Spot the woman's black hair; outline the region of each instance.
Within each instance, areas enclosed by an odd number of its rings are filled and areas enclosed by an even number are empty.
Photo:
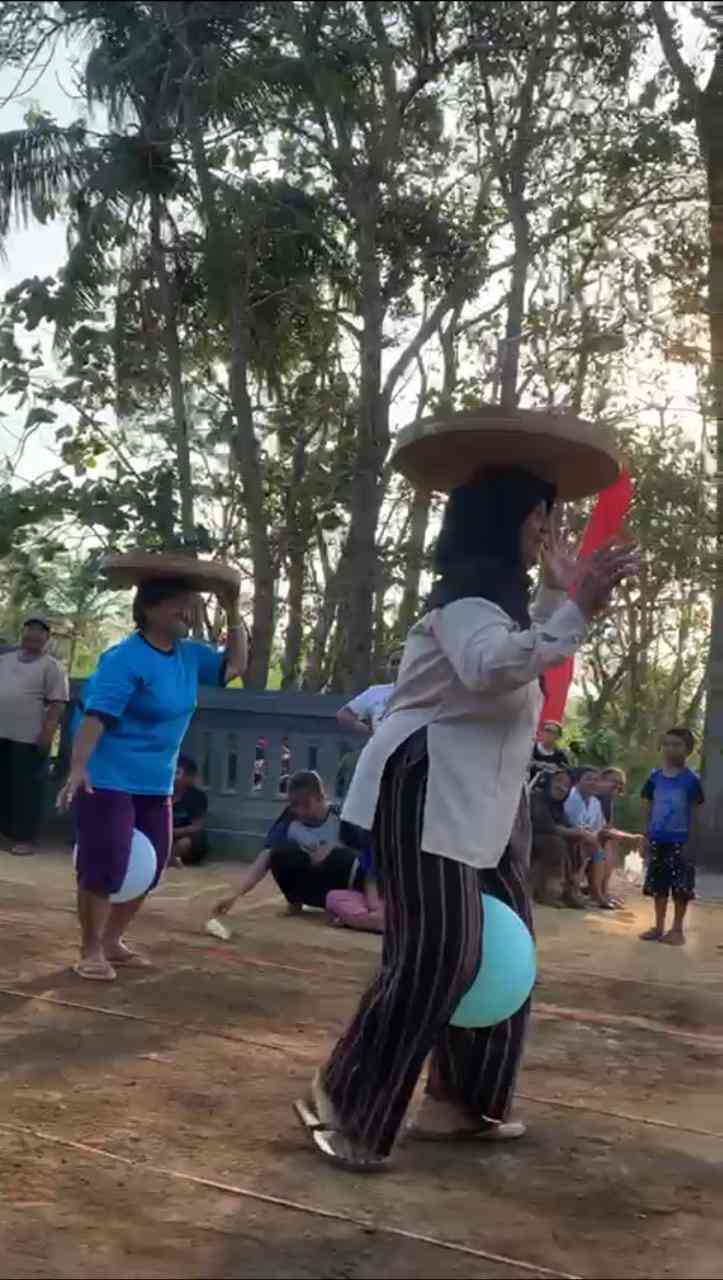
[[[178,578],[151,580],[141,583],[137,589],[132,608],[132,615],[137,630],[142,631],[146,623],[146,610],[182,594],[186,594],[193,590],[185,580]]]
[[[429,609],[440,608],[462,598],[482,597],[498,605],[524,629],[530,626],[529,605],[530,581],[521,558],[520,531],[525,520],[541,501],[551,510],[556,496],[556,487],[521,468],[502,468],[485,471],[479,479],[453,490],[447,502],[435,557],[439,578],[428,603]]]

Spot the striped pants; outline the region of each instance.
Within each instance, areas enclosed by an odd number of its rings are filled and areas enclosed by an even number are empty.
[[[477,1030],[451,1027],[448,1020],[476,975],[481,957],[484,924],[480,890],[503,900],[532,927],[525,867],[514,862],[508,849],[497,867],[481,871],[420,849],[428,764],[425,733],[404,744],[388,762],[381,786],[373,840],[385,887],[385,927],[381,970],[364,997],[348,1030],[335,1047],[324,1073],[324,1084],[345,1134],[381,1157],[390,1152],[427,1057],[431,1054],[427,1090],[435,1099],[452,1101],[474,1118],[505,1119],[509,1113],[528,1020],[529,1003],[505,1023]]]

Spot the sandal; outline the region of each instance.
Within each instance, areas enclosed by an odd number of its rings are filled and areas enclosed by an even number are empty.
[[[109,963],[117,967],[128,968],[146,969],[152,967],[152,963],[148,958],[141,954],[131,950],[128,950],[120,955],[112,957]]]
[[[358,1146],[338,1129],[321,1120],[309,1104],[303,1100],[297,1100],[294,1104],[294,1111],[306,1133],[310,1135],[316,1152],[328,1162],[347,1171],[366,1174],[381,1172],[390,1165],[387,1158],[373,1155]]]
[[[484,1120],[478,1129],[462,1129],[445,1131],[435,1131],[413,1124],[408,1127],[407,1135],[414,1140],[432,1142],[501,1142],[519,1140],[526,1135],[526,1126],[520,1122],[500,1122]]]
[[[73,968],[73,972],[81,978],[93,981],[101,981],[110,982],[116,980],[117,975],[113,967],[109,962],[81,959]]]
[[[663,940],[663,933],[656,927],[652,927],[639,935],[641,941],[655,941],[659,942]]]

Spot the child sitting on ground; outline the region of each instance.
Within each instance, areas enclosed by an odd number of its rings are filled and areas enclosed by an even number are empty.
[[[384,912],[378,877],[370,849],[366,848],[360,855],[360,866],[364,876],[363,889],[338,889],[330,891],[326,898],[326,910],[332,917],[335,923],[355,930],[382,933],[384,926]]]
[[[647,840],[647,871],[643,893],[654,898],[655,925],[641,935],[643,940],[659,941],[678,946],[685,943],[683,924],[689,901],[695,896],[695,867],[687,851],[694,808],[705,802],[699,777],[685,763],[696,745],[691,732],[685,728],[674,727],[665,734],[662,743],[663,768],[653,771],[643,788],[642,797],[648,807]],[[669,932],[664,931],[669,896],[674,902],[673,924]]]

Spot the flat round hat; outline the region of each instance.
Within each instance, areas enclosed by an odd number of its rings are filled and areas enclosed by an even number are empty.
[[[107,556],[101,563],[100,573],[112,589],[134,588],[144,582],[162,579],[176,579],[182,581],[190,591],[205,593],[239,591],[241,580],[240,572],[231,566],[217,562],[197,559],[181,553],[155,553],[140,551]]]
[[[571,501],[591,496],[613,484],[620,474],[621,466],[612,431],[567,413],[524,409],[506,409],[496,405],[483,405],[468,411],[423,419],[402,429],[396,438],[390,461],[417,489],[447,493],[489,468],[520,467],[555,485],[560,500]]]

